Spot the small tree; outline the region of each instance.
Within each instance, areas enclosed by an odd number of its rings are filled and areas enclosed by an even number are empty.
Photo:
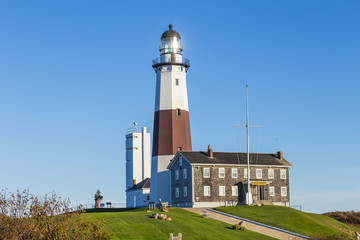
[[[95,195],[94,196],[95,204],[95,208],[101,208],[101,201],[103,198],[103,196],[101,196],[101,193],[99,189],[98,189]]]
[[[0,239],[34,240],[39,239],[71,239],[78,240],[82,239],[93,240],[109,239],[111,235],[105,227],[105,222],[95,220],[87,219],[84,214],[84,210],[80,208],[75,210],[71,209],[69,200],[63,200],[54,193],[48,194],[40,198],[29,193],[29,190],[19,191],[15,193],[9,193],[5,190],[0,190]]]

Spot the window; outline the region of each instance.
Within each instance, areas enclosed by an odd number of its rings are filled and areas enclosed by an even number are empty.
[[[150,196],[148,194],[147,199],[148,202],[150,200]]]
[[[181,151],[183,149],[180,147],[178,147],[178,151]]]
[[[175,170],[175,180],[179,180],[179,170]]]
[[[223,168],[219,168],[219,178],[225,178],[225,169]]]
[[[270,186],[269,189],[269,195],[271,196],[275,196],[275,190],[274,186]]]
[[[274,169],[268,169],[268,178],[270,179],[274,179]]]
[[[281,187],[281,196],[287,196],[287,187]]]
[[[187,170],[185,167],[183,170],[183,179],[187,179]]]
[[[237,178],[238,176],[238,169],[236,168],[232,168],[232,178]]]
[[[175,197],[177,197],[178,199],[179,195],[179,188],[175,188]]]
[[[225,186],[219,186],[219,196],[225,196]]]
[[[238,186],[232,186],[232,196],[238,196]]]
[[[179,84],[179,79],[175,79],[175,83],[177,87]]]
[[[257,179],[261,179],[262,177],[262,169],[256,169],[256,177]]]
[[[211,191],[210,186],[204,186],[204,196],[211,196]]]
[[[182,157],[179,157],[179,166],[182,166]]]
[[[286,169],[281,169],[280,172],[280,178],[282,179],[286,179]]]
[[[187,187],[184,187],[183,190],[184,197],[187,197]]]
[[[210,168],[204,168],[203,171],[203,177],[206,178],[210,178]]]
[[[179,116],[181,115],[180,109],[178,107],[176,110],[176,115]]]
[[[246,180],[248,176],[247,172],[247,168],[245,168],[244,171],[244,177]]]

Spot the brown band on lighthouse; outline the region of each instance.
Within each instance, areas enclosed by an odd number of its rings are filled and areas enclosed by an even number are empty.
[[[153,146],[152,156],[167,155],[174,155],[180,148],[184,151],[191,151],[192,149],[189,116],[189,112],[185,110],[180,110],[180,114],[177,113],[178,109],[172,109],[170,110],[160,110],[155,112],[154,119]]]

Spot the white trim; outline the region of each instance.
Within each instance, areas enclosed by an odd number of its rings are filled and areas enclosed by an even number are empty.
[[[234,185],[236,186],[230,186],[232,187],[231,190],[232,193],[230,194],[233,196],[238,196],[238,186]],[[234,194],[234,189],[236,189],[236,194]]]
[[[203,168],[203,178],[210,178],[211,177],[210,168]],[[209,170],[209,176],[205,176],[205,170]]]
[[[194,167],[192,166],[191,165],[192,169],[191,167],[192,182],[192,201],[194,204],[195,200],[194,187]]]
[[[273,186],[269,186],[269,196],[274,197],[275,195],[275,187]],[[273,192],[270,190],[273,189]],[[272,195],[272,193],[273,193],[273,194]]]
[[[286,179],[286,175],[287,175],[286,170],[287,169],[280,169],[280,179],[285,179]],[[283,178],[282,177],[282,172],[285,171],[285,177]]]
[[[238,168],[231,168],[231,178],[238,178],[239,174],[238,173]],[[232,176],[234,175],[234,172],[236,172],[236,177]],[[234,171],[235,170],[237,171]]]
[[[245,167],[248,165],[244,164],[213,164],[197,163],[189,163],[193,166],[238,166],[240,167],[245,166]],[[262,167],[266,168],[270,167],[274,167],[289,168],[294,167],[291,165],[292,166],[280,165],[250,165],[248,166],[257,167]]]
[[[218,168],[218,177],[221,178],[225,178],[225,168]],[[221,173],[220,170],[224,171],[223,172],[223,176],[220,176]]]
[[[274,169],[270,168],[268,170],[268,179],[274,179],[275,175],[275,173]],[[270,173],[272,170],[272,177],[270,177]]]
[[[226,187],[224,186],[219,186],[219,192],[219,196],[226,196]],[[223,194],[221,194],[221,190],[220,189],[223,188],[224,192],[223,190]]]
[[[203,186],[203,196],[211,196],[211,186],[207,186]],[[209,190],[209,195],[205,194],[205,187],[207,187]]]
[[[287,195],[287,187],[283,186],[282,188],[281,186],[281,195],[282,197],[286,197]],[[285,194],[283,196],[283,188],[285,190]]]

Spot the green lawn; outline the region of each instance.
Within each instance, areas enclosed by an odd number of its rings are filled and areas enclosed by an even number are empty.
[[[169,239],[169,234],[173,232],[176,237],[178,233],[182,233],[184,239],[194,239],[198,240],[203,239],[212,239],[216,240],[221,239],[240,239],[244,240],[249,239],[272,239],[272,238],[250,231],[238,231],[230,229],[231,225],[216,220],[203,218],[202,216],[179,208],[172,208],[166,214],[172,218],[172,221],[158,220],[149,217],[152,215],[144,209],[107,209],[93,210],[88,210],[85,216],[91,219],[105,220],[109,229],[113,234],[114,239]]]
[[[349,238],[353,239],[353,234],[355,227],[342,223],[329,217],[317,214],[303,212],[287,207],[268,205],[259,207],[257,206],[245,206],[223,207],[214,208],[216,210],[233,215],[273,226],[311,237],[329,236],[341,233],[347,234]],[[358,228],[356,231],[360,231]]]

